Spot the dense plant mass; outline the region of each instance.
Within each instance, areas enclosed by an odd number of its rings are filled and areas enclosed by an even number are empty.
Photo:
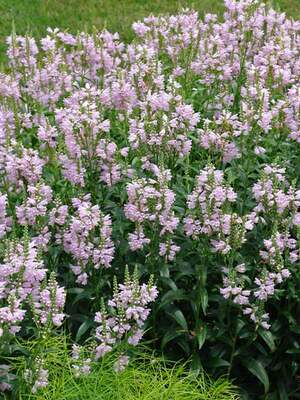
[[[49,375],[49,383],[43,390],[36,394],[30,392],[30,388],[23,383],[19,389],[20,399],[34,400],[38,399],[45,400],[118,400],[122,399],[131,400],[147,400],[151,399],[168,400],[218,400],[239,400],[237,390],[224,377],[213,381],[203,373],[197,376],[190,374],[184,363],[166,363],[162,358],[154,357],[144,345],[134,349],[128,367],[121,373],[114,371],[118,357],[115,351],[109,353],[95,364],[90,372],[79,377],[72,372],[72,360],[69,353],[67,336],[62,335],[52,336],[45,346],[47,350],[44,354],[44,362],[46,362]],[[39,344],[39,340],[30,341],[31,351]],[[24,359],[16,366],[21,371],[24,367]]]
[[[149,17],[132,25],[136,38],[129,44],[122,43],[118,35],[106,31],[73,35],[55,28],[37,43],[33,37],[12,35],[8,38],[9,71],[0,74],[0,177],[1,299],[0,318],[3,355],[14,353],[16,338],[44,337],[62,322],[77,343],[73,347],[74,368],[76,376],[88,374],[94,361],[112,349],[116,342],[136,346],[147,327],[147,336],[171,358],[191,358],[192,369],[198,371],[202,368],[216,376],[226,373],[244,388],[244,398],[299,399],[300,280],[299,261],[300,229],[300,121],[300,24],[254,0],[225,0],[224,22],[219,22],[216,15],[207,14],[202,21],[194,11],[186,10],[175,16]],[[24,376],[34,393],[47,385],[47,372],[41,353],[30,359]],[[11,388],[13,379],[4,361],[0,378],[3,391]],[[116,370],[123,370],[129,361],[125,349],[120,356]],[[88,349],[81,346],[87,339]],[[151,316],[149,304],[154,301]]]

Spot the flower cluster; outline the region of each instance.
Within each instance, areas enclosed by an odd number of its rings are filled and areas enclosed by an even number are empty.
[[[247,285],[244,274],[246,270],[245,264],[241,264],[232,270],[224,269],[225,275],[223,282],[223,287],[219,290],[226,300],[231,298],[233,302],[242,306],[244,314],[249,316],[256,326],[261,326],[266,329],[270,329],[269,316],[264,310],[264,305],[270,297],[274,296],[278,286],[291,276],[288,266],[297,262],[299,258],[299,250],[296,249],[297,245],[296,240],[291,238],[289,234],[282,234],[275,232],[270,239],[264,240],[264,249],[260,251],[261,263],[263,267],[260,273],[255,277],[251,286]]]
[[[41,357],[37,357],[34,363],[34,367],[30,369],[26,369],[24,372],[24,376],[25,380],[28,384],[32,386],[31,391],[34,395],[39,389],[46,387],[48,384],[48,371],[44,366],[44,362],[42,358]]]
[[[239,136],[248,134],[247,124],[246,126],[239,121],[237,115],[233,115],[228,112],[226,112],[220,115],[217,115],[214,121],[211,121],[207,119],[203,121],[203,128],[198,130],[199,138],[199,143],[201,147],[213,153],[221,154],[223,163],[225,164],[241,156],[240,152],[235,141]]]
[[[85,349],[81,346],[74,344],[73,343],[72,350],[72,362],[73,362],[72,366],[74,374],[75,377],[78,378],[82,376],[88,375],[91,371],[91,358],[87,358],[85,353]]]
[[[89,194],[82,199],[72,198],[72,204],[76,211],[72,217],[70,223],[63,232],[63,238],[62,238],[64,249],[67,253],[71,254],[77,264],[71,267],[73,272],[77,277],[78,282],[85,285],[88,279],[88,273],[87,268],[89,263],[92,263],[94,269],[98,269],[101,265],[107,268],[110,267],[114,252],[114,246],[111,237],[111,218],[107,215],[103,215],[97,205],[92,205]],[[62,211],[61,207],[59,210]]]
[[[5,331],[14,334],[20,330],[20,324],[23,320],[26,313],[26,305],[30,305],[34,315],[35,322],[42,325],[48,324],[48,327],[61,325],[65,316],[63,312],[65,301],[65,292],[63,288],[58,286],[54,272],[51,274],[48,284],[45,282],[46,272],[42,259],[39,257],[35,241],[28,241],[27,235],[24,238],[24,245],[18,242],[7,244],[4,262],[1,266],[1,293],[0,298],[3,306],[0,309],[1,337]]]
[[[220,252],[226,254],[234,248],[240,247],[245,241],[245,237],[246,231],[253,229],[253,215],[240,216],[231,210],[231,204],[236,203],[237,195],[232,188],[224,180],[224,173],[220,170],[216,170],[214,166],[208,166],[196,177],[196,186],[192,193],[188,196],[187,206],[188,210],[188,215],[184,221],[184,228],[186,235],[195,238],[202,234],[211,236],[216,234],[216,239],[211,240],[214,251]]]
[[[297,211],[300,205],[300,191],[289,185],[285,176],[285,168],[281,168],[275,165],[267,165],[263,170],[260,178],[257,183],[255,183],[252,190],[256,201],[258,203],[254,210],[257,215],[269,216],[275,220],[283,222],[288,218],[290,218],[293,224],[298,225],[299,214]]]
[[[24,305],[34,293],[38,294],[42,282],[45,278],[46,272],[42,261],[38,256],[36,245],[25,236],[24,240],[24,244],[17,242],[7,243],[5,253],[4,260],[1,266],[1,273],[0,277],[1,281],[1,303],[0,314],[1,334],[5,331],[14,334],[20,330],[20,324],[24,318],[26,311]]]
[[[111,300],[108,301],[109,313],[103,306],[101,311],[96,313],[95,320],[98,325],[96,329],[95,337],[98,342],[95,352],[96,360],[104,356],[107,352],[111,351],[113,347],[116,343],[120,342],[123,337],[126,337],[128,344],[136,346],[140,341],[142,337],[144,324],[149,315],[150,311],[148,304],[152,302],[156,299],[158,293],[156,288],[153,283],[151,278],[147,284],[140,285],[135,271],[132,278],[126,270],[124,285],[115,283],[114,288],[114,294]]]
[[[0,239],[9,231],[12,223],[12,219],[11,218],[7,216],[7,203],[8,205],[7,199],[7,195],[0,195]]]
[[[33,311],[37,322],[42,325],[49,325],[60,326],[65,318],[65,314],[63,313],[66,297],[65,289],[57,285],[55,273],[51,273],[48,284],[44,288],[42,284],[39,292],[33,295]]]
[[[134,251],[142,248],[152,241],[145,235],[145,231],[150,222],[152,233],[155,225],[160,237],[174,233],[174,232],[180,220],[175,216],[173,209],[175,198],[175,193],[169,187],[169,183],[171,179],[171,175],[169,170],[161,170],[147,162],[145,167],[151,168],[156,178],[138,178],[127,184],[128,203],[125,204],[124,209],[125,214],[128,219],[135,223],[135,232],[129,234],[129,247]],[[167,254],[173,258],[175,254],[179,249],[168,241],[168,244],[160,243],[160,251],[161,255]]]
[[[141,115],[140,119],[135,118],[131,118],[129,122],[129,141],[132,148],[139,151],[143,154],[147,155],[151,152],[159,154],[161,153],[168,154],[177,154],[182,157],[190,153],[193,144],[189,138],[189,132],[194,131],[196,126],[199,121],[199,115],[195,113],[191,105],[184,104],[181,96],[177,93],[179,84],[175,81],[171,81],[168,86],[170,86],[169,92],[165,92],[160,88],[154,93],[149,92],[139,104]]]
[[[37,217],[44,217],[47,212],[47,205],[51,202],[52,198],[52,190],[49,186],[45,185],[37,185],[35,186],[28,186],[27,190],[28,194],[24,202],[20,206],[16,206],[16,213],[18,220],[19,224],[24,225],[37,225]]]

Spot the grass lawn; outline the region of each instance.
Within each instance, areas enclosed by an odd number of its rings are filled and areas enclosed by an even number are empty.
[[[79,30],[90,30],[94,26],[100,29],[106,27],[110,30],[120,32],[125,40],[130,40],[132,36],[132,32],[130,26],[133,21],[140,19],[151,13],[157,14],[169,12],[170,13],[175,12],[183,7],[193,8],[197,10],[202,14],[206,12],[220,13],[223,8],[223,0],[153,0],[149,1],[143,0],[0,0],[0,60],[3,61],[6,47],[5,42],[5,37],[10,34],[13,20],[14,21],[17,33],[22,35],[29,31],[34,37],[39,37],[45,34],[46,27],[59,27],[62,29],[67,29],[71,32],[75,32]],[[290,16],[297,18],[300,14],[300,0],[272,0],[275,7],[287,12]]]

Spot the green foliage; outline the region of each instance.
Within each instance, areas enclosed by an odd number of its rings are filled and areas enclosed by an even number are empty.
[[[187,372],[187,365],[179,364],[168,364],[161,359],[150,354],[147,348],[141,348],[135,351],[129,366],[122,373],[117,373],[112,369],[116,359],[116,353],[109,354],[102,359],[88,376],[78,379],[74,378],[72,371],[72,361],[69,354],[66,338],[62,335],[49,338],[44,356],[49,373],[49,384],[47,388],[40,390],[38,394],[32,394],[25,383],[21,381],[20,388],[19,400],[105,400],[181,400],[185,399],[194,400],[237,400],[238,396],[234,387],[224,377],[214,381],[203,374],[197,376]],[[20,356],[13,361],[20,377],[25,369],[25,358]],[[25,349],[32,351],[38,346],[38,341],[24,343]]]

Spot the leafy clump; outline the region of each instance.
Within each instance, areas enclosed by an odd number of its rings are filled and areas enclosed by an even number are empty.
[[[237,389],[224,378],[213,381],[203,374],[196,376],[187,372],[188,365],[167,363],[162,359],[150,354],[147,348],[137,348],[132,354],[130,365],[121,372],[115,370],[119,363],[119,352],[109,353],[94,365],[93,371],[82,375],[80,379],[73,372],[74,364],[74,356],[72,359],[67,348],[67,337],[61,336],[57,339],[52,338],[47,343],[47,351],[44,358],[44,364],[47,365],[49,382],[41,395],[44,400],[56,399],[60,400],[87,400],[91,399],[100,400],[138,399],[143,400],[149,399],[162,400],[182,400],[188,398],[192,400],[238,400]],[[20,398],[33,399],[40,398],[38,394],[31,393],[23,380],[20,386]],[[20,358],[18,365],[20,375],[24,365]],[[38,343],[32,342],[32,351]],[[87,348],[82,348],[81,352],[87,351]]]
[[[193,10],[183,10],[180,14],[146,18],[133,24],[134,40],[126,45],[118,35],[107,31],[72,34],[51,28],[41,40],[13,33],[7,40],[8,72],[0,74],[0,323],[2,364],[1,387],[6,392],[14,387],[7,357],[18,354],[17,340],[35,338],[42,342],[36,355],[28,354],[27,382],[34,392],[44,391],[49,378],[43,357],[44,341],[64,329],[72,339],[75,375],[91,375],[94,361],[117,345],[124,346],[114,368],[121,372],[129,362],[130,346],[137,344],[145,333],[152,345],[171,359],[190,359],[193,371],[205,370],[217,377],[224,374],[236,378],[247,398],[287,399],[299,396],[299,320],[300,302],[299,245],[300,241],[299,126],[300,102],[299,23],[255,0],[226,0],[224,17],[221,22],[216,15],[208,14],[202,19]]]

